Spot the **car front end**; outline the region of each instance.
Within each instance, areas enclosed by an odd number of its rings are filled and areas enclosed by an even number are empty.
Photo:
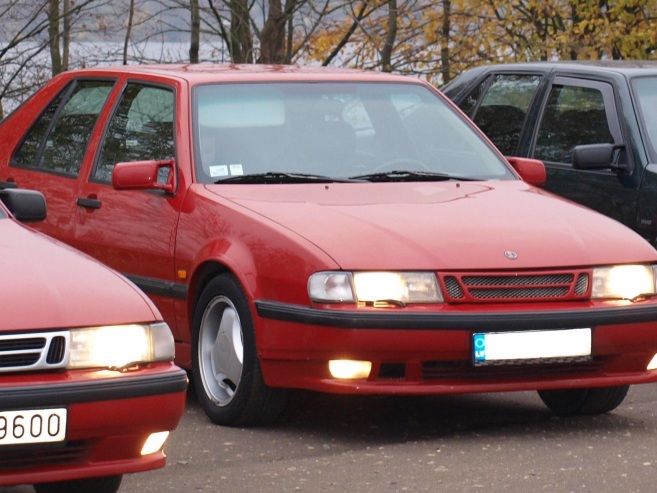
[[[655,368],[657,345],[656,253],[646,242],[610,220],[519,182],[477,183],[450,184],[377,184],[367,191],[357,185],[337,184],[295,194],[283,186],[272,186],[258,193],[242,189],[220,190],[238,206],[287,229],[287,247],[272,240],[254,265],[258,271],[270,273],[253,283],[255,321],[263,373],[268,385],[335,392],[381,394],[426,394],[528,390],[625,385],[657,381]],[[553,230],[549,217],[570,217]]]
[[[187,383],[187,373],[174,364],[174,341],[171,331],[148,298],[126,279],[95,261],[50,238],[29,230],[6,217],[0,220],[0,246],[4,276],[0,299],[3,321],[0,331],[0,485],[34,484],[37,492],[74,491],[114,492],[118,488],[123,474],[165,467],[164,445],[170,432],[176,428],[184,413]]]

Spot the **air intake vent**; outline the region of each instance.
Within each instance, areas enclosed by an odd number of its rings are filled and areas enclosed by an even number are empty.
[[[520,272],[511,274],[507,272],[493,273],[453,273],[440,275],[447,303],[459,303],[523,302],[530,301],[560,301],[588,299],[590,287],[590,273],[586,271],[561,272]]]
[[[57,331],[57,332],[4,335],[0,337],[0,372],[53,369],[64,368],[67,362],[70,334],[66,331]]]
[[[46,361],[49,365],[60,364],[64,359],[66,352],[66,346],[67,348],[66,339],[62,336],[57,336],[52,338],[48,352]]]

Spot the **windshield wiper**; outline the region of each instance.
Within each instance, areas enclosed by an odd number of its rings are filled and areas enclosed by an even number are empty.
[[[469,177],[465,177],[441,173],[437,173],[425,171],[392,170],[394,171],[380,172],[349,177],[353,180],[364,180],[372,182],[385,182],[408,181],[444,181],[448,180],[465,181],[480,181],[480,178]]]
[[[352,179],[346,179],[319,175],[299,173],[275,172],[268,172],[255,174],[237,175],[215,181],[215,184],[278,184],[301,183],[324,183],[347,182],[352,182],[356,180]]]

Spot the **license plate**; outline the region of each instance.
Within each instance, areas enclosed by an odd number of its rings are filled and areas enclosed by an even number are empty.
[[[39,443],[60,442],[65,439],[66,430],[67,410],[63,408],[53,409],[27,410],[17,411],[0,411],[0,445],[14,445]]]
[[[539,361],[553,359],[587,359],[591,357],[592,339],[592,332],[590,328],[537,331],[478,333],[473,334],[473,360],[476,366],[491,363],[516,362],[520,363],[535,360]]]

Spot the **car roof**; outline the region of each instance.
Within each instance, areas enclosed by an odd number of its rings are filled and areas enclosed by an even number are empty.
[[[360,82],[371,81],[402,82],[421,81],[413,77],[367,70],[314,66],[280,65],[204,63],[198,64],[168,64],[134,65],[100,67],[73,70],[68,74],[87,75],[133,74],[148,75],[155,75],[175,78],[187,81],[192,85],[220,81],[232,82],[245,81],[345,81]]]
[[[558,61],[532,62],[501,64],[496,64],[480,67],[474,70],[502,69],[506,70],[549,71],[558,69],[593,74],[615,73],[629,76],[653,74],[657,74],[657,60],[577,60],[575,61]]]

